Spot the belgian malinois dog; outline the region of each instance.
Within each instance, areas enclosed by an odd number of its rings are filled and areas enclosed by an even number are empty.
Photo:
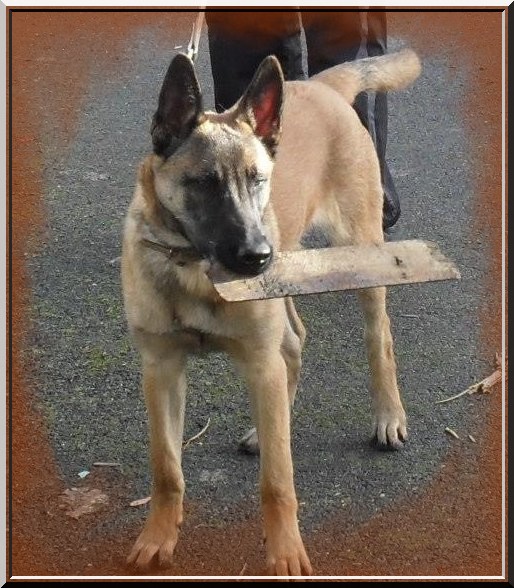
[[[285,82],[277,59],[269,56],[261,64],[245,93],[233,107],[220,114],[203,110],[201,93],[191,60],[180,54],[172,60],[164,80],[152,126],[153,152],[141,162],[134,195],[125,224],[122,261],[122,280],[128,326],[142,357],[144,395],[149,416],[153,484],[150,516],[127,561],[143,568],[153,561],[167,567],[171,562],[183,515],[184,479],[180,464],[186,389],[185,367],[187,354],[213,349],[227,351],[241,370],[249,388],[255,427],[241,440],[246,449],[260,452],[260,482],[268,574],[284,576],[311,575],[312,569],[299,532],[290,443],[290,413],[298,383],[305,330],[290,298],[225,303],[217,294],[206,273],[212,263],[219,263],[239,275],[258,275],[272,262],[274,251],[299,249],[301,237],[310,226],[321,224],[335,245],[383,243],[382,218],[383,192],[375,147],[351,105],[358,92],[398,90],[413,81],[420,72],[419,60],[411,50],[394,54],[352,62],[332,68],[306,81]],[[384,287],[358,291],[365,322],[365,339],[370,368],[374,435],[379,445],[398,448],[406,438],[406,417],[397,385],[396,368]]]

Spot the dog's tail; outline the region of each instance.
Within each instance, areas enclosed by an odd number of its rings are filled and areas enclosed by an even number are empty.
[[[382,92],[401,89],[407,86],[417,78],[421,71],[421,63],[415,52],[408,49],[382,56],[362,59],[344,63],[325,70],[314,76],[310,79],[321,82],[331,87],[344,97],[348,102],[353,103],[357,94],[363,91],[377,91]]]

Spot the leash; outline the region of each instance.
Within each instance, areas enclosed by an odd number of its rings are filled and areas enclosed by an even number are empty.
[[[192,247],[173,247],[143,238],[141,244],[155,251],[165,254],[169,260],[175,262],[177,265],[182,266],[189,262],[202,260],[204,258]],[[192,26],[192,33],[187,48],[186,54],[194,63],[197,58],[199,45],[204,19],[205,6],[201,6],[197,16]],[[185,237],[183,229],[177,219],[173,219],[176,225],[175,228]]]
[[[192,26],[192,31],[186,54],[194,63],[198,55],[199,43],[201,35],[204,18],[205,5],[201,8]]]
[[[174,262],[181,267],[188,262],[200,260],[204,258],[192,247],[172,247],[144,238],[140,242],[145,246],[155,251],[165,254],[169,260]],[[188,44],[186,54],[194,63],[197,59],[200,39],[203,25],[204,18],[205,6],[201,6],[197,16],[192,26],[191,36]],[[183,230],[178,231],[183,235]]]

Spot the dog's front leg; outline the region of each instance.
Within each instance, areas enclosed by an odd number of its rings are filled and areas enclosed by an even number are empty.
[[[279,348],[272,350],[258,350],[254,349],[245,352],[240,363],[250,389],[250,398],[260,444],[260,482],[268,567],[269,574],[282,576],[312,574],[312,569],[300,535],[297,516],[297,501],[294,488],[290,436],[290,406],[288,396],[287,371],[286,364]]]
[[[170,565],[177,540],[183,514],[184,481],[181,466],[181,453],[186,389],[185,362],[184,354],[178,350],[167,352],[165,357],[156,354],[148,355],[143,352],[143,387],[149,420],[150,441],[153,482],[150,514],[143,530],[136,542],[127,561],[139,567],[147,567],[154,558],[162,567]]]

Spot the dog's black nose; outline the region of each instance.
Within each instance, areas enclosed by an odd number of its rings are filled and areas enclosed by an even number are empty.
[[[245,244],[234,244],[224,243],[217,247],[216,251],[216,255],[219,261],[229,270],[237,274],[245,276],[255,276],[263,272],[269,264],[272,258],[273,251],[272,247],[264,237],[263,239],[247,240]]]
[[[270,246],[267,241],[264,240],[251,246],[240,247],[237,255],[238,261],[242,266],[254,271],[258,272],[266,267],[271,259],[272,251]]]

